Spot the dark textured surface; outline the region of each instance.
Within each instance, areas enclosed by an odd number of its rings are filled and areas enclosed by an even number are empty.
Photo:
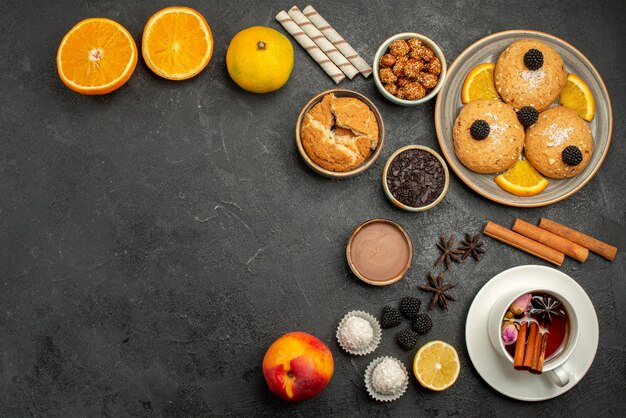
[[[626,270],[622,251],[612,264],[594,255],[582,266],[568,259],[561,270],[571,275],[590,295],[601,323],[599,350],[588,375],[573,389],[559,398],[537,404],[513,401],[498,394],[482,381],[470,363],[464,343],[464,320],[474,294],[496,273],[514,266],[541,262],[486,238],[489,252],[479,264],[454,265],[448,278],[461,282],[448,312],[434,311],[434,330],[420,340],[443,339],[456,345],[463,365],[457,385],[443,393],[431,393],[412,383],[403,398],[391,404],[374,403],[365,392],[361,376],[375,355],[394,355],[410,364],[414,352],[403,353],[388,330],[376,354],[357,359],[341,352],[334,340],[335,324],[349,309],[374,312],[417,290],[438,254],[434,244],[439,233],[479,232],[487,219],[509,226],[517,216],[535,223],[542,215],[577,227],[626,248],[624,179],[626,94],[624,50],[624,8],[617,2],[374,2],[315,2],[315,7],[369,60],[386,37],[401,31],[418,31],[437,41],[450,62],[472,41],[499,30],[523,28],[543,30],[573,43],[597,66],[612,97],[615,120],[612,149],[597,176],[575,196],[549,207],[529,210],[507,208],[479,197],[453,177],[448,195],[437,208],[421,215],[395,211],[384,196],[379,178],[385,159],[399,146],[415,143],[437,148],[432,119],[434,103],[415,108],[399,108],[384,100],[371,81],[360,78],[340,84],[364,93],[378,104],[385,120],[387,140],[380,159],[367,173],[348,181],[331,181],[313,174],[298,157],[292,131],[301,105],[333,83],[296,44],[294,72],[288,85],[276,93],[259,96],[240,91],[227,77],[224,60],[227,43],[237,31],[255,24],[279,28],[272,17],[292,2],[186,2],[207,16],[216,40],[215,56],[205,72],[187,82],[170,82],[157,78],[140,62],[131,80],[122,89],[105,97],[84,97],[67,90],[57,78],[54,57],[61,37],[81,18],[104,15],[123,23],[138,41],[147,18],[168,2],[93,1],[26,2],[6,0],[0,4],[0,25],[4,33],[0,48],[0,346],[0,416],[38,416],[348,416],[352,415],[439,416],[615,416],[626,411]],[[282,333],[297,329],[314,333],[328,344],[336,358],[335,377],[320,397],[298,405],[285,404],[266,390],[260,367],[265,348]],[[414,238],[414,262],[405,279],[390,287],[376,288],[362,284],[348,271],[343,250],[351,231],[364,219],[385,216],[402,224]]]

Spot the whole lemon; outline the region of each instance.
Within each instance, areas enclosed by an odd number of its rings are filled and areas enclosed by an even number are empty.
[[[226,54],[226,62],[229,75],[242,89],[256,93],[268,93],[279,89],[287,83],[293,68],[294,60],[294,52],[291,42],[282,34],[271,28],[259,26],[254,26],[240,31],[231,41]]]

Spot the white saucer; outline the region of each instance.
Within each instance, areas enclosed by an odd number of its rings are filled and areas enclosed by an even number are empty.
[[[526,401],[538,401],[550,399],[567,392],[581,380],[591,366],[596,353],[599,337],[599,327],[594,307],[586,292],[569,276],[553,268],[536,265],[526,265],[509,269],[498,274],[483,286],[474,299],[468,313],[466,327],[466,344],[470,358],[475,368],[484,380],[497,391],[511,398]],[[530,288],[555,289],[576,308],[579,325],[580,338],[576,347],[571,356],[563,366],[572,376],[569,383],[564,387],[560,387],[553,383],[548,373],[537,375],[515,371],[511,363],[495,351],[488,336],[487,323],[491,308],[497,299],[504,293],[516,291],[523,292]]]

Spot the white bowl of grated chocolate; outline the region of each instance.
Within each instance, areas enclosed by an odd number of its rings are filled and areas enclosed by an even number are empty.
[[[416,33],[405,32],[390,37],[380,46],[375,56],[373,64],[373,72],[375,84],[383,96],[393,103],[403,106],[415,106],[426,102],[435,97],[440,89],[446,76],[447,68],[445,57],[438,45],[426,36]]]

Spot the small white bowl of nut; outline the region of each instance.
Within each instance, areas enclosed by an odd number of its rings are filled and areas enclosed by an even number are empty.
[[[393,36],[384,41],[377,51],[373,65],[374,81],[381,94],[390,101],[401,106],[415,106],[426,102],[436,96],[442,85],[446,75],[447,67],[444,55],[439,47],[430,38],[417,33],[405,32]]]

